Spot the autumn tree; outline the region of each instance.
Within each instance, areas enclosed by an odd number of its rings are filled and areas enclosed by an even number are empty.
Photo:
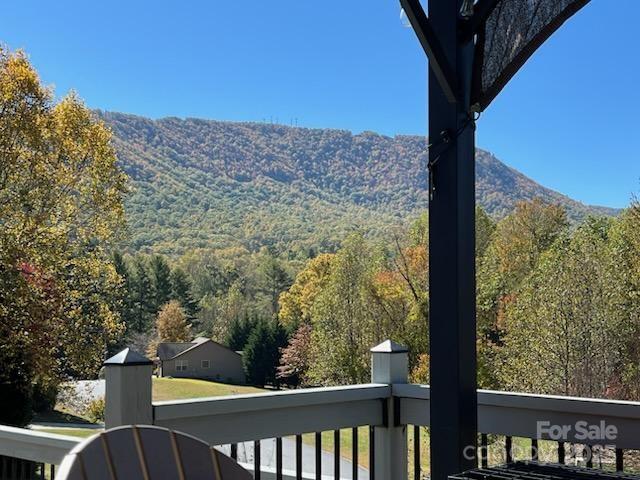
[[[366,381],[369,376],[369,350],[382,336],[383,331],[380,323],[377,308],[371,298],[373,274],[374,270],[373,251],[361,235],[355,233],[345,241],[343,247],[337,252],[326,287],[320,292],[312,307],[312,360],[309,375],[311,382],[318,384],[333,384],[360,383]]]
[[[289,328],[296,329],[301,323],[309,323],[311,319],[312,308],[317,296],[326,285],[331,271],[333,259],[336,257],[332,254],[321,254],[307,262],[305,266],[297,275],[294,282],[289,289],[280,294],[279,301],[279,310],[278,317],[280,322]]]
[[[606,397],[621,357],[620,350],[625,333],[625,318],[612,300],[611,271],[607,266],[608,240],[611,223],[604,219],[589,219],[572,235],[564,235],[541,257],[539,263],[522,285],[517,294],[505,309],[504,318],[505,335],[501,366],[499,373],[504,387],[521,391],[591,397]]]
[[[0,413],[0,422],[21,424],[28,420],[29,412],[20,418],[12,417],[12,407],[4,404],[9,398],[29,404],[34,384],[49,389],[71,375],[91,376],[97,373],[106,347],[122,334],[117,301],[120,279],[107,252],[116,239],[123,222],[123,196],[126,190],[124,174],[118,169],[114,152],[110,144],[110,133],[83,104],[76,94],[70,94],[55,103],[51,89],[44,88],[25,55],[1,49],[0,55],[0,241],[0,393],[3,403]]]
[[[613,398],[639,401],[640,397],[640,349],[637,342],[640,337],[640,205],[634,197],[630,206],[613,222],[609,232],[608,250],[602,259],[608,270],[609,277],[607,287],[613,317],[617,326],[621,332],[620,338],[622,342],[618,349],[619,355],[615,373],[609,384],[607,395]]]
[[[537,265],[540,258],[553,244],[560,235],[567,230],[568,224],[565,211],[559,206],[546,204],[538,199],[528,202],[518,202],[515,211],[499,222],[490,237],[491,241],[485,247],[484,253],[479,262],[477,277],[477,305],[479,385],[485,388],[498,388],[495,362],[499,362],[497,354],[502,341],[504,311],[513,299],[521,283]]]
[[[187,342],[192,340],[191,327],[187,320],[186,314],[178,301],[172,300],[164,305],[160,310],[156,319],[156,329],[159,342]]]
[[[296,332],[291,337],[286,347],[282,349],[280,363],[277,369],[277,378],[289,385],[296,387],[307,383],[307,374],[310,364],[311,342],[311,335],[312,329],[311,325],[306,323],[300,325]]]

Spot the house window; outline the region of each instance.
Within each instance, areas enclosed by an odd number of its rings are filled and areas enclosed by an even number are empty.
[[[176,360],[176,371],[186,371],[188,368],[188,361],[186,360]]]
[[[201,366],[203,369],[207,369],[210,368],[210,360],[202,360],[201,362]]]

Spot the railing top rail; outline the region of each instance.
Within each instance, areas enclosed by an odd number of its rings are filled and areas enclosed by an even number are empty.
[[[154,402],[154,419],[159,420],[166,420],[188,416],[192,417],[212,415],[221,415],[235,413],[311,406],[386,398],[391,395],[391,386],[384,384],[362,384],[358,385],[302,389],[285,391],[217,397],[202,398],[171,401]]]
[[[640,419],[640,402],[597,398],[591,398],[551,395],[532,394],[528,393],[485,390],[478,390],[478,406],[506,407],[544,411],[561,411],[589,415],[600,415],[610,417],[621,417],[633,419]],[[392,386],[394,396],[420,400],[430,400],[430,389],[429,385],[404,384],[397,384]]]
[[[35,431],[26,429],[0,425],[0,455],[47,463],[58,464],[67,453],[82,440],[75,437]]]

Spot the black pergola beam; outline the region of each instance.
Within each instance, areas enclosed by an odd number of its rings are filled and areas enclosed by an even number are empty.
[[[495,8],[499,1],[500,0],[478,0],[474,6],[474,13],[470,21],[470,30],[472,34],[476,34],[478,31],[485,23]]]
[[[460,35],[462,19],[459,14],[463,0],[430,0],[428,10],[430,23],[445,61],[452,66],[454,78],[459,88],[457,102],[451,103],[449,93],[438,79],[440,75],[437,64],[430,61],[428,105],[429,139],[432,144],[442,138],[442,132],[447,132],[448,142],[445,148],[430,148],[429,155],[433,191],[429,206],[429,262],[430,396],[431,479],[446,480],[450,476],[476,467],[477,418],[476,367],[475,267],[475,143],[474,126],[469,110],[474,50],[473,39]]]
[[[450,103],[455,103],[458,99],[458,88],[455,74],[445,55],[431,24],[421,5],[419,0],[400,0],[401,5],[419,41],[429,60],[430,67],[447,98]]]

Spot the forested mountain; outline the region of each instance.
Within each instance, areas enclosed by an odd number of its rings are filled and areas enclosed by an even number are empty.
[[[169,118],[157,120],[117,113],[97,112],[114,131],[114,141],[121,164],[133,180],[133,190],[127,202],[131,249],[172,254],[181,253],[194,247],[221,248],[241,246],[251,250],[267,245],[283,253],[306,256],[311,251],[335,249],[351,230],[359,229],[373,237],[384,235],[425,209],[428,201],[425,139],[417,136],[386,137],[368,131],[355,135],[345,130],[294,128],[280,125]],[[477,197],[480,204],[494,217],[500,218],[512,211],[517,201],[538,198],[565,206],[570,218],[577,220],[589,214],[614,214],[612,209],[587,206],[540,185],[504,164],[489,152],[477,150]]]

